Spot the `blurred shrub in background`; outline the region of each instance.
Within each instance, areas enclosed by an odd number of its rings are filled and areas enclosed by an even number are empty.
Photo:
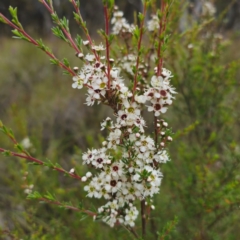
[[[191,28],[179,33],[179,20],[182,16],[183,7],[176,1],[172,11],[172,34],[169,45],[165,66],[174,73],[173,84],[178,91],[177,100],[167,115],[167,119],[176,134],[170,150],[173,161],[164,166],[165,175],[162,186],[161,193],[157,198],[157,205],[152,217],[158,220],[158,224],[150,227],[161,232],[166,222],[173,220],[175,215],[180,219],[176,229],[167,239],[182,240],[190,239],[199,240],[238,239],[240,232],[238,227],[240,196],[239,188],[240,182],[239,109],[240,102],[239,75],[239,54],[236,50],[240,45],[238,40],[225,35],[220,35],[218,22],[208,17],[203,17],[199,23],[194,23]],[[99,129],[98,123],[106,116],[108,110],[101,106],[89,108],[84,105],[84,94],[71,88],[72,80],[68,77],[62,75],[61,70],[49,65],[46,56],[26,43],[1,38],[0,53],[0,116],[4,123],[13,129],[18,140],[28,137],[32,144],[29,150],[36,157],[42,159],[48,158],[59,163],[68,170],[74,166],[80,174],[84,171],[81,161],[81,152],[93,145],[98,146],[102,134],[94,129]],[[62,210],[53,206],[25,200],[26,189],[32,189],[41,192],[51,189],[56,193],[58,199],[65,201],[72,199],[80,200],[84,197],[80,184],[57,173],[49,175],[49,169],[39,168],[29,165],[24,161],[0,156],[0,222],[2,239],[57,239],[61,240],[74,239],[129,239],[128,233],[122,230],[105,228],[104,223],[94,223],[91,218],[80,222],[82,217],[78,213]],[[73,66],[78,64],[78,59],[69,51],[68,47],[57,41],[49,40],[49,44],[58,55],[69,59]],[[0,146],[10,148],[11,144],[7,139],[0,137]],[[158,237],[149,235],[150,240]],[[95,118],[91,118],[93,110]],[[90,204],[86,200],[85,205]]]
[[[193,19],[198,20],[201,18],[202,13],[208,11],[213,11],[212,6],[215,8],[214,15],[218,17],[225,11],[225,15],[220,24],[221,28],[225,30],[229,30],[240,31],[240,0],[232,0],[228,1],[222,0],[181,0],[177,1],[182,7],[186,7],[185,12],[182,16],[182,20],[188,17],[186,13],[188,13]],[[42,37],[50,37],[52,24],[51,18],[41,3],[37,0],[0,0],[0,12],[9,17],[8,10],[9,6],[18,7],[19,17],[20,21],[27,31],[33,33],[38,34]],[[92,0],[90,1],[80,0],[81,8],[81,13],[84,19],[87,23],[88,28],[91,35],[96,35],[96,31],[104,26],[102,4],[102,0]],[[116,5],[125,13],[125,16],[130,23],[134,22],[136,18],[136,12],[142,11],[142,0],[115,0]],[[60,18],[65,16],[69,19],[72,33],[79,33],[80,30],[78,26],[75,22],[72,15],[73,9],[68,0],[52,0]],[[0,30],[0,37],[8,35],[9,37],[10,29],[3,24]],[[186,23],[182,23],[184,28],[186,27]],[[160,5],[161,0],[156,2]]]

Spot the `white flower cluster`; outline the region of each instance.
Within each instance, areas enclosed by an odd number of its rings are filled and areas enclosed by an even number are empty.
[[[29,138],[30,137],[25,137],[21,142],[22,146],[26,149],[29,149],[33,146]]]
[[[207,16],[211,16],[211,17],[215,15],[216,11],[216,9],[214,5],[214,4],[209,1],[207,1],[203,3],[202,14],[202,15]]]
[[[129,74],[133,76],[134,74],[132,69],[134,68],[132,67],[136,65],[136,61],[137,59],[135,55],[134,54],[130,54],[125,56],[124,56],[122,60],[121,61],[121,68],[127,72]]]
[[[115,12],[113,13],[113,17],[111,21],[111,24],[113,24],[112,32],[116,35],[121,34],[121,35],[123,34],[132,33],[135,28],[136,27],[132,24],[129,24],[125,18],[123,16],[123,12],[118,10],[117,6],[116,8],[115,6]]]
[[[153,31],[157,31],[155,30],[159,29],[159,19],[157,15],[153,15],[151,19],[147,22],[147,25],[148,31],[152,32]]]
[[[25,190],[24,188],[24,193],[29,194],[31,194],[33,191],[34,186],[35,185],[32,184],[24,186]]]
[[[175,90],[170,84],[170,78],[174,76],[172,76],[170,71],[164,68],[163,68],[160,76],[154,76],[151,78],[151,82],[152,88],[149,88],[144,94],[151,103],[150,107],[149,105],[148,107],[148,111],[153,111],[156,117],[160,115],[160,113],[164,113],[167,111],[167,107],[172,104],[173,94],[176,94]]]
[[[155,118],[167,111],[167,107],[172,103],[173,95],[176,93],[170,83],[172,76],[170,71],[163,68],[160,76],[154,75],[151,79],[151,84],[141,91],[141,95],[136,89],[135,93],[125,85],[123,78],[119,76],[121,68],[131,72],[132,70],[127,66],[124,67],[121,63],[116,67],[111,68],[110,74],[107,73],[105,58],[99,56],[97,61],[95,55],[88,54],[84,57],[83,53],[80,57],[87,62],[73,79],[74,83],[71,87],[79,89],[85,86],[89,89],[86,100],[87,105],[92,106],[96,101],[106,103],[112,106],[111,100],[114,99],[108,95],[114,96],[115,102],[113,107],[116,119],[113,120],[109,117],[101,123],[101,130],[107,130],[109,133],[104,142],[102,148],[89,150],[82,155],[83,163],[96,170],[97,174],[88,173],[82,177],[82,181],[87,183],[84,188],[89,198],[103,198],[109,201],[98,209],[98,213],[102,220],[112,226],[118,223],[133,227],[138,214],[138,210],[134,204],[136,200],[140,200],[151,199],[160,189],[161,181],[163,176],[160,170],[160,164],[169,161],[168,153],[164,148],[164,142],[158,144],[149,136],[145,134],[146,123],[141,114],[143,107],[147,106],[148,110],[154,112]],[[159,135],[167,141],[171,141],[171,137],[165,135],[164,129],[167,127],[167,123],[163,121],[158,121]],[[123,16],[116,11],[112,22],[116,23]],[[94,51],[98,48],[99,52],[105,48],[101,45],[94,47]],[[148,101],[152,105],[144,105]],[[120,15],[118,20],[117,13]]]
[[[125,56],[120,60],[119,65],[121,68],[123,70],[128,74],[132,76],[134,76],[133,68],[136,66],[137,57],[133,54],[129,54]],[[141,63],[140,62],[138,68],[140,73],[141,71],[143,74],[143,79],[144,77],[144,76],[147,72],[147,64]]]

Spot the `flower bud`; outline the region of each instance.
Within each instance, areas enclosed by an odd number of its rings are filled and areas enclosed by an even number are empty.
[[[89,178],[93,175],[92,174],[91,172],[87,172],[86,175],[87,178]]]
[[[131,167],[129,169],[128,167],[128,172],[131,173],[135,170],[133,169],[135,168]]]
[[[79,69],[78,67],[74,67],[73,69],[75,73],[77,73]]]
[[[163,122],[163,126],[166,127],[168,126],[168,123],[167,122]]]
[[[138,138],[141,136],[139,135],[141,134],[137,133],[134,135]]]
[[[84,175],[81,179],[82,182],[86,182],[87,181],[87,177],[85,176]]]
[[[98,210],[99,213],[102,213],[104,211],[103,207],[100,207]]]
[[[87,40],[85,41],[83,41],[83,45],[85,45],[85,46],[89,44],[89,41]]]
[[[130,92],[126,95],[129,97],[132,97],[133,94]]]
[[[83,58],[84,56],[84,54],[82,53],[80,53],[76,56],[79,58]]]
[[[173,137],[168,136],[167,139],[170,143],[173,139],[171,138]]]

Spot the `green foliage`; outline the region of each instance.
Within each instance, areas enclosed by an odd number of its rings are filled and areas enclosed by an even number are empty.
[[[17,12],[17,8],[14,8],[10,6],[9,9],[9,11],[12,17],[12,22],[17,25],[20,29],[24,29],[23,28],[21,24],[18,19]]]
[[[62,30],[57,26],[55,27],[53,27],[52,30],[53,34],[63,40],[67,42],[68,41],[64,35]]]
[[[177,217],[175,215],[174,220],[167,222],[162,231],[160,232],[162,233],[158,233],[159,239],[162,240],[167,239],[169,235],[175,228],[178,223],[178,221],[179,221]]]
[[[227,57],[229,51],[234,51],[227,41],[217,34],[214,22],[207,19],[200,25],[195,25],[192,29],[188,29],[180,38],[178,31],[173,29],[169,44],[174,47],[167,49],[167,64],[169,68],[175,75],[173,79],[175,86],[178,90],[178,104],[172,105],[170,123],[173,129],[179,129],[175,136],[175,140],[170,147],[170,151],[173,162],[166,166],[168,178],[165,183],[165,189],[171,192],[172,197],[168,199],[169,203],[168,214],[173,215],[177,210],[179,219],[178,231],[173,239],[228,239],[235,234],[239,234],[237,224],[238,215],[236,211],[240,198],[237,190],[240,184],[237,173],[240,167],[238,146],[231,147],[233,143],[239,142],[239,137],[237,133],[239,114],[236,110],[239,100],[236,96],[240,93],[237,84],[237,75],[240,61]]]

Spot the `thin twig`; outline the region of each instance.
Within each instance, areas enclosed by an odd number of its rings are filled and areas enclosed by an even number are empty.
[[[58,201],[52,201],[48,199],[44,198],[39,198],[38,200],[53,204],[60,206],[63,206],[64,208],[79,212],[82,212],[88,214],[88,215],[93,217],[97,215],[97,214],[88,210],[81,209],[70,205],[65,205],[62,203]]]
[[[134,101],[134,97],[137,85],[137,81],[139,66],[140,58],[141,50],[140,52],[141,48],[142,41],[144,30],[144,22],[146,14],[147,6],[147,1],[144,2],[143,14],[143,18],[140,25],[140,35],[139,37],[137,50],[138,52],[136,63],[136,71],[134,76],[134,80],[133,91],[132,101]]]
[[[165,25],[164,27],[165,21],[165,9],[166,5],[165,0],[162,0],[161,3],[161,14],[162,14],[159,25],[159,32],[158,36],[160,39],[158,47],[157,55],[158,59],[157,76],[160,76],[162,71],[163,60],[161,52],[163,43],[162,35],[165,30]]]
[[[60,67],[64,69],[68,72],[73,76],[77,75],[76,74],[72,69],[68,67],[63,63],[56,58],[53,53],[52,53],[44,48],[44,49],[40,46],[41,45],[30,36],[22,29],[17,26],[14,24],[2,14],[0,12],[0,17],[3,18],[6,23],[7,24],[11,27],[17,30],[21,33],[27,38],[29,42],[38,47],[42,50],[51,58],[57,61]]]
[[[76,13],[78,16],[80,20],[79,22],[75,17],[76,22],[80,25],[80,26],[83,30],[89,42],[91,49],[91,50],[93,53],[97,61],[100,61],[100,58],[97,52],[98,51],[96,51],[92,48],[93,46],[94,45],[90,35],[89,34],[87,27],[83,24],[84,22],[81,14],[77,4],[75,0],[70,0],[71,4],[72,3]]]
[[[146,221],[145,206],[146,208],[145,204],[145,200],[142,200],[141,203],[141,213],[142,227],[142,236],[143,240],[146,234]]]
[[[0,152],[7,152],[11,155],[9,156],[14,156],[22,158],[28,160],[28,161],[38,163],[36,164],[41,165],[45,166],[46,164],[46,163],[40,160],[30,156],[17,153],[6,150],[7,149],[0,148]],[[81,180],[81,177],[76,174],[70,173],[62,168],[56,167],[55,166],[51,166],[51,168],[59,172],[64,173],[68,175],[73,178]]]
[[[125,226],[126,225],[122,225],[125,229],[132,233],[136,239],[139,239],[139,237],[137,233],[134,228]]]
[[[70,44],[74,49],[74,50],[78,53],[76,54],[81,53],[81,51],[77,46],[71,36],[70,32],[65,28],[63,26],[59,20],[58,18],[57,21],[58,22],[56,22],[59,27],[60,25],[60,27],[63,31],[65,35],[68,39],[70,43]],[[41,0],[41,2],[47,9],[50,13],[51,15],[54,14],[55,14],[54,11],[53,6],[49,6],[46,2],[45,0]]]
[[[107,68],[108,87],[108,90],[110,90],[111,82],[110,69],[111,71],[110,60],[110,45],[108,37],[109,37],[109,15],[107,6],[104,6],[105,25],[105,30],[106,36],[105,36],[106,52]]]

